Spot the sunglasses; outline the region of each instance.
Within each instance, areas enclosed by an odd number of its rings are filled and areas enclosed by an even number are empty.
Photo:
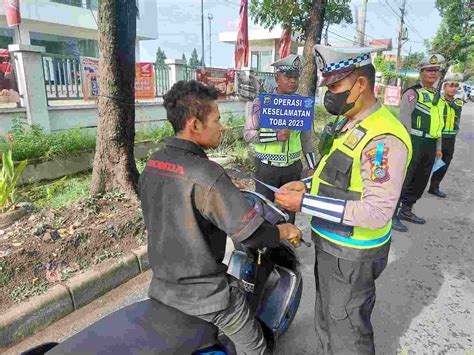
[[[459,84],[457,83],[446,83],[447,86],[452,87],[459,87]]]
[[[437,72],[441,71],[437,68],[429,68],[427,69],[423,69],[427,72]]]

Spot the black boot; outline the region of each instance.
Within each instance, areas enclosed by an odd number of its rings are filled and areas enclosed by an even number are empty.
[[[440,190],[438,187],[430,187],[429,191],[428,189],[428,193],[429,193],[436,196],[440,198],[446,198],[447,195],[441,191]]]
[[[412,211],[412,207],[410,206],[402,206],[398,215],[399,219],[402,220],[417,224],[425,224],[426,220],[415,215]]]
[[[392,229],[401,232],[407,232],[408,230],[407,226],[406,226],[401,222],[399,216],[398,218],[398,214],[395,214],[392,219]]]

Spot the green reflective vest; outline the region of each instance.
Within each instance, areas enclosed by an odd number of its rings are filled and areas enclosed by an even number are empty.
[[[411,88],[418,94],[415,110],[412,112],[412,129],[410,133],[413,135],[431,138],[437,138],[441,137],[444,124],[443,117],[444,108],[446,104],[444,100],[441,98],[436,106],[433,105],[434,93],[418,85]]]
[[[345,200],[362,200],[363,184],[360,172],[361,155],[366,145],[376,137],[382,135],[394,135],[407,145],[408,155],[405,167],[405,174],[412,156],[412,146],[410,137],[403,124],[383,105],[379,110],[373,113],[346,133],[335,139],[330,152],[323,157],[317,168],[312,180],[311,194],[320,196],[329,197]],[[340,246],[357,249],[367,249],[376,248],[383,245],[389,241],[391,236],[391,219],[382,229],[370,229],[349,226],[329,221],[313,216],[311,220],[312,230],[320,237]],[[380,174],[384,172],[382,164]]]
[[[277,141],[268,143],[257,143],[255,147],[256,157],[261,160],[266,160],[274,162],[283,163],[290,165],[300,159],[302,150],[301,139],[301,131],[291,130],[289,139],[285,142],[281,142]],[[276,132],[276,130],[270,129],[260,128],[260,132]]]
[[[456,99],[452,101],[446,101],[446,103],[443,114],[444,122],[444,127],[442,133],[443,138],[448,138],[455,137],[459,130],[459,125],[462,109],[464,103],[461,99]]]

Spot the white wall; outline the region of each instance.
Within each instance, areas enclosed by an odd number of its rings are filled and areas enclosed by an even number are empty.
[[[67,105],[63,106],[48,107],[51,131],[54,132],[60,130],[78,127],[82,127],[93,126],[97,124],[98,111],[96,105]],[[136,115],[137,129],[144,125],[158,125],[160,122],[152,122],[161,119],[166,119],[166,111],[161,103],[138,103],[136,106]],[[5,135],[11,128],[14,117],[26,119],[26,110],[22,108],[18,109],[13,109],[2,109],[0,112],[0,135]],[[246,102],[240,101],[218,101],[219,109],[224,119],[230,113],[237,117],[244,117]]]
[[[57,35],[74,37],[78,38],[97,39],[97,12],[82,8],[63,4],[50,2],[49,0],[21,0],[21,6],[22,26],[33,32],[45,33]],[[139,6],[140,16],[137,23],[137,35],[139,39],[156,39],[158,34],[157,25],[157,7],[156,0],[138,0]],[[0,27],[8,27],[6,22],[5,9],[2,2],[0,9]]]

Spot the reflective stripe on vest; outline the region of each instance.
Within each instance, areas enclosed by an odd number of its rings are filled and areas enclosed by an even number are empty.
[[[362,199],[363,185],[360,169],[362,151],[375,137],[383,135],[393,135],[400,139],[407,147],[408,155],[405,167],[405,174],[412,156],[412,148],[410,136],[399,120],[392,115],[384,105],[382,107],[340,137],[336,138],[330,152],[322,158],[313,176],[311,194],[348,200]],[[341,246],[358,249],[366,249],[379,247],[390,240],[391,232],[391,220],[383,227],[379,229],[369,229],[358,227],[352,227],[339,223],[330,222],[312,216],[311,221],[312,230],[321,237]]]
[[[289,139],[285,142],[279,142],[279,141],[267,143],[257,143],[255,146],[256,157],[261,160],[266,160],[276,162],[286,162],[287,164],[291,164],[298,160],[300,160],[301,156],[302,147],[301,142],[301,131],[291,130]],[[276,132],[272,129],[267,129],[261,128],[260,131],[269,132]]]
[[[430,138],[437,138],[441,137],[444,124],[443,116],[444,108],[446,104],[442,98],[435,107],[432,103],[435,94],[424,88],[414,89],[418,96],[416,105],[412,115],[412,128],[423,132],[429,135]],[[427,135],[423,135],[424,137],[428,137]]]

